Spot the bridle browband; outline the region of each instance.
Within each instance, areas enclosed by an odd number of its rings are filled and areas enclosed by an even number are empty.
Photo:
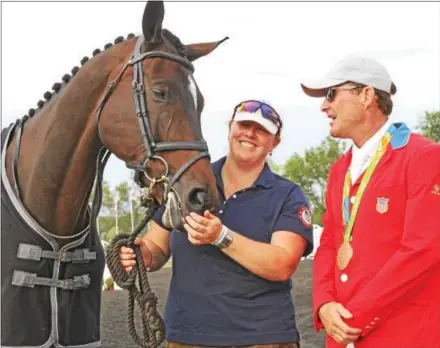
[[[187,58],[161,51],[151,51],[143,53],[140,51],[144,36],[140,35],[136,43],[132,56],[124,65],[117,77],[112,81],[97,108],[98,126],[99,135],[102,141],[99,129],[99,121],[103,107],[116,87],[127,67],[131,65],[134,67],[132,86],[132,92],[141,133],[147,154],[145,159],[139,164],[135,164],[126,162],[126,167],[135,170],[134,180],[140,187],[144,187],[140,177],[142,172],[150,182],[150,188],[160,182],[168,182],[164,191],[164,203],[167,198],[168,191],[188,168],[200,159],[206,157],[210,158],[208,147],[206,142],[203,138],[199,141],[172,141],[155,143],[148,114],[146,92],[142,67],[142,62],[144,59],[157,57],[171,60],[181,65],[187,69],[192,73],[194,72],[194,66]],[[157,152],[172,151],[176,150],[191,150],[200,151],[200,153],[192,158],[179,168],[173,176],[169,175],[169,167],[167,162],[160,156],[156,155]],[[152,160],[160,160],[165,166],[165,172],[161,177],[151,178],[147,173],[147,163]]]

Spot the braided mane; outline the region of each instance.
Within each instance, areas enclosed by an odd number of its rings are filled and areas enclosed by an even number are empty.
[[[43,96],[45,100],[39,100],[37,103],[37,109],[32,108],[22,117],[21,121],[26,121],[24,120],[28,118],[34,116],[37,112],[43,108],[45,104],[51,100],[53,96],[61,90],[76,74],[81,68],[77,66],[74,66],[71,71],[71,74],[66,74],[61,77],[62,82],[57,82],[53,84],[52,88],[53,92],[46,91]],[[104,47],[104,51],[119,43],[132,38],[136,36],[132,33],[129,33],[126,39],[122,36],[117,37],[114,41],[114,43],[107,43]],[[81,59],[80,63],[82,67],[90,58],[86,56]],[[91,53],[95,56],[102,52],[98,47]]]
[[[45,100],[40,99],[37,103],[37,109],[33,108],[29,109],[28,113],[23,116],[20,121],[24,121],[28,118],[33,116],[45,106],[54,96],[57,93],[73,78],[80,69],[78,66],[74,66],[71,71],[71,74],[66,74],[61,77],[62,82],[57,82],[52,85],[52,91],[54,92],[46,91],[43,96]],[[162,35],[171,42],[173,46],[177,49],[178,53],[184,56],[188,53],[187,52],[185,46],[177,36],[176,36],[170,31],[166,29],[162,29]],[[114,43],[108,43],[104,45],[104,50],[106,50],[117,44],[135,37],[135,34],[131,33],[127,35],[126,39],[122,36],[117,37],[114,41]],[[90,58],[86,56],[80,61],[82,67]],[[95,56],[102,52],[98,47],[92,53],[93,56]]]

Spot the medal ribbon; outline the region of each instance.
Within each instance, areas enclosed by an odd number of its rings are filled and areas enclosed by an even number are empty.
[[[351,215],[349,212],[349,196],[351,185],[351,165],[348,169],[345,178],[343,193],[343,205],[342,209],[344,226],[346,227],[344,233],[344,242],[349,243],[354,223],[358,210],[359,205],[364,192],[378,163],[386,151],[388,145],[394,132],[395,128],[390,131],[390,128],[387,132],[381,139],[379,148],[378,148],[365,173],[360,184],[358,191],[355,197],[355,201],[352,208]]]

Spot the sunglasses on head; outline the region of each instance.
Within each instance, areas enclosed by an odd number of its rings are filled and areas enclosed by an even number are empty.
[[[327,90],[326,99],[328,102],[332,102],[334,100],[336,93],[337,90],[353,90],[362,88],[364,87],[358,86],[353,86],[351,87],[346,88],[342,87],[332,87]]]
[[[234,111],[233,120],[236,112],[245,112],[254,113],[258,110],[260,110],[263,117],[269,120],[273,123],[281,130],[282,124],[281,119],[279,115],[272,107],[265,103],[255,100],[249,100],[240,103],[235,107]]]

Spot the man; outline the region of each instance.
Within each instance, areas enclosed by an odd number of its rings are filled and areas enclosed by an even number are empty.
[[[290,348],[299,348],[300,337],[296,326],[291,277],[303,256],[309,255],[313,248],[312,223],[307,201],[302,189],[292,182],[273,173],[265,160],[279,144],[282,127],[281,118],[271,106],[256,100],[249,100],[239,104],[235,109],[229,125],[229,154],[212,164],[222,203],[217,217],[207,211],[202,216],[192,213],[186,217],[185,231],[166,230],[161,222],[162,210],[156,214],[150,230],[143,240],[139,240],[145,263],[152,271],[159,269],[168,259],[171,253],[173,257],[173,272],[165,312],[166,348],[191,347],[222,347],[248,346]],[[134,264],[133,249],[121,248],[121,263],[128,272]]]
[[[314,259],[314,278],[313,301],[314,323],[317,330],[323,328],[327,331],[326,347],[344,347],[348,345],[360,348],[440,348],[440,145],[410,131],[404,123],[393,123],[389,118],[393,105],[391,97],[397,90],[385,68],[374,59],[362,57],[348,57],[335,65],[322,80],[301,84],[305,94],[314,97],[325,97],[320,109],[329,117],[331,137],[353,140],[352,148],[334,163],[330,171],[326,195],[326,212],[323,220],[324,228],[318,249]]]

